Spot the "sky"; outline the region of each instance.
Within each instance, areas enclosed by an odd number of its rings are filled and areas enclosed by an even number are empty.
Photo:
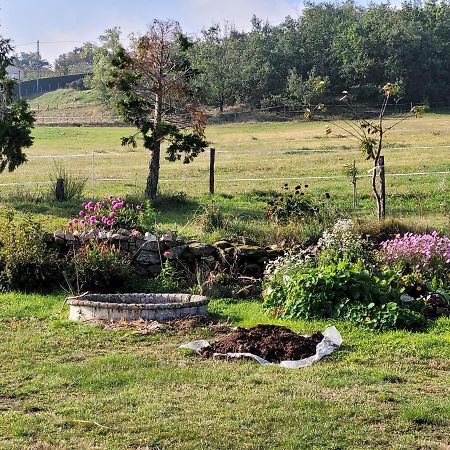
[[[301,10],[302,2],[297,0],[144,0],[0,0],[0,35],[12,39],[16,53],[35,51],[39,39],[41,57],[51,62],[61,54],[69,51],[87,41],[96,42],[97,37],[106,29],[115,26],[120,26],[125,37],[131,33],[144,33],[150,23],[155,19],[173,19],[179,21],[184,32],[190,34],[198,34],[202,29],[219,22],[229,21],[234,23],[238,29],[249,29],[253,14],[273,24],[279,23],[288,15],[296,17]]]

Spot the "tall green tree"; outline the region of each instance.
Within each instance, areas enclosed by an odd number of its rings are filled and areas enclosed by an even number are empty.
[[[13,50],[9,40],[0,36],[0,173],[7,169],[11,172],[19,166],[27,161],[26,155],[23,153],[23,149],[31,146],[33,142],[31,131],[35,120],[33,114],[30,112],[28,103],[24,99],[14,101],[13,94],[14,81],[7,77],[7,67],[13,63],[14,58],[12,54]]]
[[[136,134],[122,139],[122,145],[136,145],[136,137],[140,134],[143,139],[144,147],[150,151],[149,171],[145,193],[149,199],[154,200],[157,194],[160,166],[161,145],[163,141],[168,141],[166,160],[174,161],[183,159],[184,164],[191,162],[207,145],[204,135],[205,121],[203,112],[197,101],[198,94],[195,90],[193,80],[198,74],[191,66],[188,54],[191,44],[183,34],[179,24],[173,21],[155,21],[146,34],[138,39],[130,52],[120,47],[113,62],[114,68],[111,75],[110,86],[117,90],[123,97],[119,102],[118,108],[125,120],[134,125],[138,130]]]
[[[113,89],[109,86],[110,74],[113,68],[113,61],[116,55],[121,48],[121,31],[120,27],[114,27],[105,30],[103,34],[98,37],[100,45],[89,43],[85,43],[85,49],[91,53],[93,62],[92,69],[92,75],[85,77],[84,82],[85,86],[93,90],[100,101],[112,108],[117,106],[120,97],[117,91]]]
[[[193,63],[199,71],[199,81],[203,87],[204,99],[206,104],[217,107],[223,112],[225,105],[233,104],[236,100],[236,93],[238,82],[239,72],[239,68],[237,64],[239,56],[236,50],[235,40],[233,36],[236,32],[232,25],[226,23],[222,26],[217,24],[202,32],[202,39],[192,47]]]

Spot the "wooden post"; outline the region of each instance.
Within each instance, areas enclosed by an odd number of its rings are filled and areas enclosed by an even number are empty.
[[[63,201],[65,200],[64,183],[64,179],[60,178],[59,177],[56,181],[55,197],[57,201]]]
[[[210,152],[210,185],[209,190],[211,195],[214,195],[215,191],[215,149],[211,147]]]
[[[381,198],[380,219],[384,220],[386,216],[386,201],[385,180],[385,163],[384,156],[380,156],[379,159],[379,164],[380,172],[379,170],[380,184],[380,194]]]

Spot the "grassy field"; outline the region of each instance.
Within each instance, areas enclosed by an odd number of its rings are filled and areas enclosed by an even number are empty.
[[[217,150],[216,175],[216,202],[226,212],[258,227],[264,226],[263,212],[272,191],[279,191],[284,183],[308,183],[310,191],[319,195],[329,191],[332,197],[331,204],[346,211],[351,209],[351,183],[347,178],[327,179],[315,179],[315,177],[342,177],[344,165],[356,161],[362,175],[367,175],[371,162],[364,161],[353,142],[340,134],[338,128],[330,137],[325,135],[323,122],[289,122],[285,123],[255,123],[208,126],[207,137]],[[130,128],[37,127],[34,132],[35,144],[28,152],[29,162],[10,174],[1,174],[2,197],[18,209],[44,213],[53,225],[64,223],[77,208],[76,204],[61,205],[33,204],[28,193],[32,187],[4,186],[9,183],[47,182],[55,163],[64,166],[76,176],[87,177],[86,197],[94,197],[142,193],[148,166],[148,152],[140,146],[136,149],[123,148],[120,144],[121,136],[132,133]],[[429,114],[421,119],[412,119],[401,124],[387,135],[385,155],[388,175],[387,184],[387,214],[399,217],[410,217],[437,227],[449,227],[450,185],[448,174],[405,176],[393,175],[399,173],[418,173],[450,170],[450,115]],[[160,207],[160,222],[170,229],[182,228],[194,235],[197,231],[190,225],[184,227],[199,206],[208,203],[209,157],[207,152],[188,165],[163,161],[161,167],[161,192],[169,195],[183,191],[189,198],[174,208],[170,202]],[[375,209],[368,178],[363,178],[358,183],[359,205],[354,214],[361,216],[373,216]]]
[[[195,339],[213,337],[211,330],[200,329],[184,332],[143,336],[124,331],[106,331],[99,328],[66,322],[67,311],[60,312],[64,297],[13,294],[0,294],[0,449],[291,449],[449,449],[450,433],[450,319],[441,319],[427,333],[393,332],[378,334],[343,323],[336,323],[344,338],[343,348],[311,368],[291,371],[272,367],[263,367],[251,362],[231,362],[204,360],[177,350],[179,344]],[[264,314],[259,303],[216,300],[209,307],[217,317],[237,325],[248,326],[260,323],[280,323],[300,332],[311,332],[326,327],[326,322],[274,321]]]

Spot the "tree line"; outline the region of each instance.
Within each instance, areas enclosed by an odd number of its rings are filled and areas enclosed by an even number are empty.
[[[284,105],[294,108],[303,107],[316,100],[318,82],[329,89],[329,101],[333,100],[332,93],[348,90],[359,103],[377,103],[382,96],[380,89],[387,80],[401,86],[404,101],[448,105],[450,101],[450,4],[448,0],[440,1],[428,0],[424,3],[407,2],[398,8],[388,4],[361,6],[353,2],[306,4],[298,17],[288,17],[276,26],[253,16],[250,32],[239,31],[232,23],[218,24],[203,31],[194,38],[190,54],[192,65],[198,72],[197,82],[202,101],[205,105],[222,110],[228,106],[243,105],[253,108]],[[121,30],[117,27],[105,31],[97,44],[88,43],[56,58],[53,73],[62,74],[94,72],[87,86],[97,89],[102,97],[108,97],[105,76],[109,64],[120,45]],[[16,56],[16,65],[20,68],[50,70],[49,64],[23,53]],[[324,89],[320,89],[320,99],[327,99]]]

